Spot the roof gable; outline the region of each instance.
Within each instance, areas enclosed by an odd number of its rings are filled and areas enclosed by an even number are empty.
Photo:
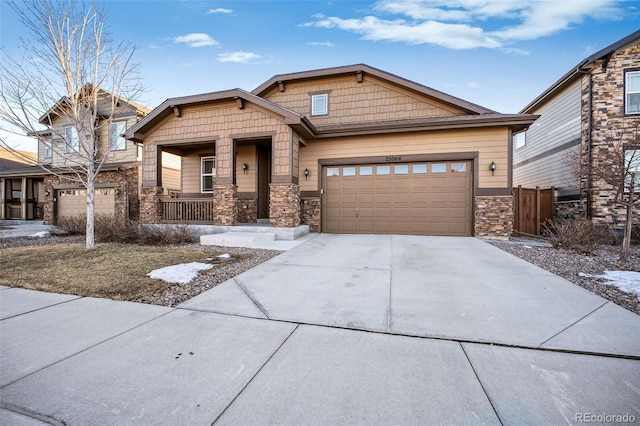
[[[364,75],[368,74],[379,79],[400,87],[405,90],[409,90],[455,108],[469,114],[490,114],[496,112],[491,110],[420,84],[398,76],[364,64],[357,64],[345,66],[293,73],[277,75],[268,80],[252,91],[253,95],[264,96],[276,87],[285,89],[287,82],[296,82],[308,80],[315,80],[341,76],[351,75],[356,77],[360,81]]]

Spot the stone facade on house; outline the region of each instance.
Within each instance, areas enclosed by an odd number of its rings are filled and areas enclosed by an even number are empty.
[[[237,219],[238,223],[247,224],[256,223],[258,218],[257,215],[257,199],[237,199]]]
[[[300,193],[299,186],[295,184],[270,184],[270,225],[277,227],[295,227],[301,224],[300,219],[301,215],[300,208]]]
[[[582,93],[582,140],[587,141],[591,130],[591,159],[595,172],[592,177],[590,195],[591,218],[594,222],[619,227],[623,226],[625,220],[626,208],[615,202],[616,189],[598,177],[598,169],[610,169],[614,163],[619,162],[624,149],[640,149],[640,115],[625,114],[625,70],[638,70],[640,66],[640,42],[617,50],[604,64],[605,58],[594,62],[590,74],[583,76],[581,81]],[[583,156],[585,165],[589,162],[588,144],[583,144]],[[591,101],[591,129],[589,127],[589,101]]]
[[[163,187],[142,187],[140,194],[140,221],[143,223],[162,223],[162,209],[161,200],[163,193]]]
[[[513,210],[514,196],[475,196],[475,236],[480,237],[501,238],[506,239],[511,235],[513,228]]]

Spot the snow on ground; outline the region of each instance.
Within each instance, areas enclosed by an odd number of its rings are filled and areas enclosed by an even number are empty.
[[[44,238],[50,236],[50,233],[47,231],[40,231],[42,232],[38,232],[30,236],[33,237]]]
[[[178,264],[154,270],[147,274],[151,279],[159,279],[170,283],[187,284],[196,277],[199,271],[211,269],[215,265],[197,262],[190,262],[192,263]]]
[[[626,271],[604,271],[603,275],[592,275],[580,272],[578,276],[600,278],[606,280],[605,284],[613,285],[619,288],[623,291],[631,293],[635,292],[640,301],[640,272]]]

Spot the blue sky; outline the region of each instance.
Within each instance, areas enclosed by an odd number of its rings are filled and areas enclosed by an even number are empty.
[[[116,40],[130,41],[138,47],[133,60],[140,64],[144,83],[148,89],[138,101],[152,108],[168,98],[240,87],[249,91],[276,74],[359,63],[370,65],[500,112],[514,114],[585,57],[640,28],[640,2],[613,0],[401,0],[319,1],[313,0],[281,1],[161,1],[145,0],[123,1],[99,1],[107,10],[109,28]],[[4,1],[0,0],[1,44],[10,52],[17,50],[19,38],[28,35]]]

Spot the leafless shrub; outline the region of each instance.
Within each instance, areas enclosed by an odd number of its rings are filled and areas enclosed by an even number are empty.
[[[194,231],[189,226],[181,224],[175,225],[163,225],[143,224],[137,226],[137,232],[138,234],[137,243],[143,245],[168,245],[193,243],[197,241],[197,237]]]
[[[548,237],[550,242],[554,248],[565,248],[583,254],[590,254],[596,249],[598,242],[597,227],[592,222],[585,219],[566,219],[561,221],[549,222],[543,226],[543,234]]]
[[[65,234],[72,235],[85,235],[86,231],[86,215],[78,215],[80,216],[66,217],[62,217],[57,220],[56,228],[61,231]]]

